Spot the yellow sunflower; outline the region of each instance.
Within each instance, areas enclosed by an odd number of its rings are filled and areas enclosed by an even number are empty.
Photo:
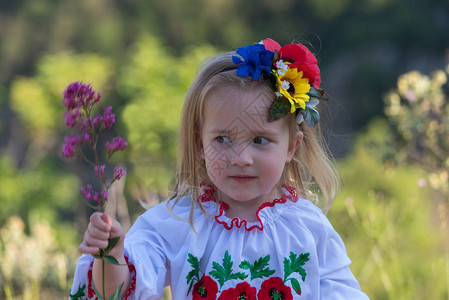
[[[305,109],[305,103],[309,101],[310,97],[306,94],[310,91],[309,78],[303,78],[303,71],[298,72],[297,68],[288,68],[288,70],[282,75],[276,73],[278,89],[280,94],[281,94],[288,99],[291,105],[291,113],[295,112],[297,103],[302,109]]]

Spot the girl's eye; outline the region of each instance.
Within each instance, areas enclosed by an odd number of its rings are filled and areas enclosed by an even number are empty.
[[[256,144],[263,145],[268,143],[270,141],[266,138],[262,137],[255,137],[253,141]]]
[[[230,143],[230,139],[228,137],[224,136],[218,136],[217,138],[216,136],[216,141],[221,144],[225,144]]]

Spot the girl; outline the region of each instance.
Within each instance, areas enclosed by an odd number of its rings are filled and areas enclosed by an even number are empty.
[[[92,215],[83,241],[79,248],[83,255],[78,262],[71,294],[95,299],[92,285],[102,287],[101,262],[90,255],[107,246],[109,238],[120,236],[120,241],[111,253],[122,265],[105,264],[106,294],[111,295],[123,282],[122,297],[126,299],[161,299],[164,286],[170,286],[174,299],[368,299],[349,269],[350,262],[342,241],[320,209],[307,199],[313,196],[309,190],[312,183],[317,184],[328,208],[334,200],[338,187],[338,181],[332,162],[326,154],[318,130],[313,128],[320,118],[316,107],[320,100],[325,100],[324,92],[319,90],[320,74],[316,59],[308,49],[299,43],[282,47],[270,38],[260,43],[240,48],[235,52],[222,54],[207,60],[187,93],[181,120],[177,182],[172,198],[141,215],[126,236],[120,224],[105,214],[96,213]]]

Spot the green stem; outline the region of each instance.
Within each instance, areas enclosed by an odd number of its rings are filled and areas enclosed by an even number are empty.
[[[102,285],[103,295],[103,299],[106,299],[105,286],[105,262],[103,258],[102,260]]]
[[[100,193],[103,189],[103,182],[101,178],[100,169],[100,164],[98,155],[97,151],[96,146],[97,141],[96,140],[92,147],[93,149],[95,160],[96,165],[97,169],[97,178],[99,182]],[[98,209],[99,211],[104,212],[104,200],[100,194],[100,201]],[[93,137],[93,130],[92,128],[91,134]]]

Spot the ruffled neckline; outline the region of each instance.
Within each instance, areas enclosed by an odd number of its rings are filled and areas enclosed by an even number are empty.
[[[230,206],[224,202],[219,202],[215,199],[214,194],[215,189],[211,186],[203,184],[201,185],[203,192],[197,199],[198,202],[205,203],[212,202],[219,205],[218,210],[214,218],[217,223],[222,225],[225,229],[230,230],[234,228],[242,228],[247,231],[258,230],[263,231],[264,227],[264,223],[278,214],[279,209],[283,208],[276,204],[286,204],[288,201],[293,202],[298,202],[298,196],[295,188],[290,186],[282,186],[282,195],[281,197],[270,202],[266,202],[260,205],[256,213],[257,221],[252,222],[236,217],[230,218],[225,215],[225,212]]]

